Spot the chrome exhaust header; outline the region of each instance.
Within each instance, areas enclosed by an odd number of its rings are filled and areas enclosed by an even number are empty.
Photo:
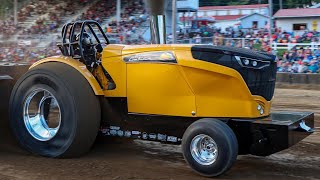
[[[146,6],[147,4],[147,9],[150,15],[150,25],[151,39],[151,43],[154,44],[166,44],[166,34],[165,17],[164,12],[166,0],[145,0]]]

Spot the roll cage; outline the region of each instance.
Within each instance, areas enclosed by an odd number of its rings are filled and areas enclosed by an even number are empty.
[[[84,33],[90,33],[95,39],[96,44],[94,44],[98,52],[101,51],[100,54],[102,51],[102,46],[103,44],[107,45],[111,43],[110,42],[103,30],[98,22],[91,20],[86,20],[82,21],[77,21],[68,23],[63,26],[62,31],[62,43],[57,45],[61,51],[64,56],[69,56],[75,59],[79,59],[85,61],[86,61],[86,58],[84,53],[84,49],[82,41],[83,39]],[[77,39],[76,36],[81,36]],[[96,27],[95,29],[93,28]]]

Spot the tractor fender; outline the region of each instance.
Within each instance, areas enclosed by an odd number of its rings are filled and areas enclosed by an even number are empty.
[[[83,75],[83,77],[87,80],[95,94],[96,95],[104,95],[104,93],[98,82],[92,74],[86,67],[84,64],[79,61],[69,57],[61,56],[53,56],[55,57],[50,57],[39,61],[33,64],[29,69],[31,69],[41,64],[45,63],[54,62],[58,62],[66,64],[74,68]]]

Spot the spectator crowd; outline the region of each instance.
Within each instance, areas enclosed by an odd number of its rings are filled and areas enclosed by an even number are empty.
[[[44,58],[52,56],[61,54],[60,49],[59,51],[58,47],[53,44],[52,44],[47,48],[37,49],[33,49],[29,47],[19,46],[16,45],[18,44],[12,44],[12,45],[0,47],[0,63],[6,63],[10,62],[15,63],[20,63],[31,64],[35,62]]]
[[[51,45],[46,48],[37,48],[33,45],[20,45],[16,43],[7,43],[5,39],[9,39],[13,35],[17,34],[19,39],[35,39],[40,37],[36,35],[46,35],[54,33],[60,34],[59,30],[65,22],[63,18],[68,15],[71,16],[77,14],[76,10],[81,10],[84,6],[89,5],[89,8],[81,14],[76,20],[86,20],[88,19],[97,21],[100,23],[105,23],[104,21],[111,18],[115,19],[116,7],[116,1],[112,0],[98,0],[92,4],[87,0],[53,0],[49,1],[43,0],[33,0],[28,4],[18,11],[18,18],[19,22],[27,21],[34,17],[34,22],[30,24],[32,26],[22,29],[20,23],[15,27],[13,17],[11,17],[0,21],[0,37],[4,40],[0,44],[0,62],[28,63],[32,63],[46,57],[61,54],[59,49],[55,45]],[[121,21],[118,25],[115,20],[108,21],[105,31],[107,33],[115,39],[119,39],[121,43],[132,44],[143,44],[148,43],[140,36],[134,36],[141,24],[147,20],[143,0],[122,0],[123,8],[121,15]]]
[[[320,52],[320,46],[315,50],[310,49],[309,45],[306,47],[293,48],[291,51],[285,51],[282,56],[282,57],[279,58],[278,67],[278,72],[302,73],[319,73]]]
[[[0,21],[0,35],[4,38],[9,37],[14,34],[19,34],[24,36],[35,37],[36,34],[46,35],[52,33],[59,33],[59,30],[65,22],[65,17],[72,17],[78,13],[79,15],[76,20],[82,20],[89,19],[97,21],[105,26],[105,31],[108,35],[115,43],[136,44],[148,44],[141,36],[142,32],[141,27],[148,24],[147,19],[146,11],[143,0],[122,0],[121,22],[116,22],[116,1],[112,0],[98,0],[93,2],[86,0],[52,0],[48,1],[44,0],[32,0],[29,4],[19,10],[18,17],[19,22],[27,21],[31,17],[36,17],[31,27],[23,28],[20,25],[14,26],[13,16]],[[270,45],[269,32],[267,27],[260,29],[243,29],[232,27],[223,29],[212,26],[201,24],[196,28],[186,30],[181,28],[177,35],[179,43],[188,43],[222,45],[246,48],[268,52],[272,51]],[[295,47],[290,50],[279,53],[278,72],[303,73],[319,73],[320,47],[315,50],[310,47],[306,46],[304,47]],[[51,45],[47,48],[37,49],[26,46],[19,46],[16,44],[0,45],[0,62],[8,62],[6,61],[32,63],[45,57],[60,54],[59,50],[55,45]],[[305,32],[299,35],[294,35],[293,33],[275,29],[275,31],[271,36],[271,42],[286,43],[312,43],[320,43],[320,33],[306,30]],[[81,14],[80,10],[89,5],[87,9]],[[173,35],[169,34],[168,39],[169,43]]]
[[[51,1],[43,0],[32,0],[29,4],[20,9],[18,13],[18,22],[24,22],[29,21],[29,26],[21,23],[14,25],[14,19],[12,15],[5,20],[0,21],[0,34],[3,35],[3,38],[8,39],[13,35],[17,34],[31,37],[35,35],[41,34],[45,34],[55,32],[57,32],[58,28],[64,23],[63,18],[68,15],[72,15],[75,14],[75,10],[85,6],[89,2],[86,0],[63,0],[65,1],[59,0],[49,0]]]
[[[270,46],[269,32],[267,28],[257,29],[236,29],[231,27],[224,30],[217,28],[206,26],[201,26],[195,30],[190,29],[185,32],[181,29],[178,35],[178,42],[185,43],[193,43],[198,44],[202,43],[207,44],[220,45],[252,49],[272,53],[272,50]],[[316,49],[312,48],[309,46],[293,46],[292,50],[275,52],[280,57],[278,63],[278,72],[301,73],[319,73],[320,51],[320,46]],[[277,27],[271,36],[271,42],[284,43],[309,43],[320,44],[320,33],[315,31],[310,31],[306,30],[299,35],[295,35],[294,33],[283,31]]]

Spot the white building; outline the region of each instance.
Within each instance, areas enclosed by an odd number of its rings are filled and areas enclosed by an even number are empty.
[[[256,23],[258,27],[263,27],[265,24],[265,18],[268,17],[269,11],[269,4],[257,4],[255,5],[245,5],[223,6],[209,6],[199,7],[198,12],[193,12],[181,13],[179,14],[180,20],[186,24],[184,25],[191,26],[192,19],[201,18],[210,18],[215,21],[215,26],[221,28],[223,32],[227,27],[236,27],[240,25],[246,28],[253,27],[253,23]],[[258,17],[258,21],[253,19]]]
[[[200,7],[198,11],[198,16],[201,17],[219,16],[234,15],[249,15],[254,13],[258,13],[267,16],[269,15],[269,5],[267,4],[256,4],[254,5],[244,5],[224,6],[210,6]]]
[[[265,28],[269,21],[269,16],[264,15],[257,13],[252,13],[254,14],[247,15],[243,17],[239,18],[241,25],[242,28],[245,29],[258,29]]]
[[[269,17],[269,16],[262,15],[258,13],[252,13],[254,14],[246,15],[233,15],[217,16],[213,16],[213,18],[215,21],[215,26],[221,28],[223,33],[225,29],[229,27],[236,27],[240,26],[243,29],[258,29],[265,28],[267,23],[268,23]]]
[[[221,28],[222,32],[225,32],[226,28],[233,27],[235,28],[239,26],[240,24],[240,18],[245,16],[243,15],[226,15],[222,16],[212,16],[215,21],[214,27],[215,26],[219,28]]]
[[[303,9],[282,9],[277,12],[274,16],[274,18],[276,22],[276,27],[281,28],[282,31],[293,32],[297,35],[302,35],[300,34],[306,31],[304,30],[316,31],[320,31],[320,8],[307,8]]]
[[[189,4],[187,9],[183,7],[187,7],[187,1],[178,1],[178,5],[179,15],[180,18],[191,19],[195,17],[212,17],[218,19],[230,19],[230,17],[233,21],[235,18],[233,17],[239,18],[248,15],[256,13],[267,16],[269,15],[269,5],[267,4],[245,5],[223,6],[206,6],[202,7],[194,8],[194,6],[188,7],[190,6]],[[195,3],[194,3],[192,4],[199,5]]]

